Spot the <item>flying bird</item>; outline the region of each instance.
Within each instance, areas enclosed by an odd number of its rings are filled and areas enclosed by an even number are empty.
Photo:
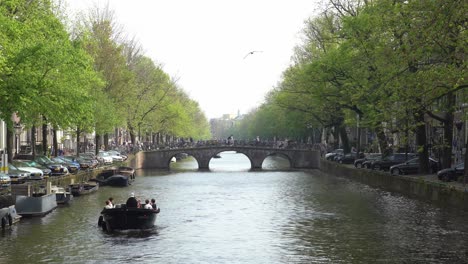
[[[254,55],[252,54],[262,52],[264,51],[251,51],[247,53],[244,57],[244,60],[247,56],[252,55]]]

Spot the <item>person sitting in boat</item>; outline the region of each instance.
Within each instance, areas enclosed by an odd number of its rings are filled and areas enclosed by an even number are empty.
[[[113,209],[115,206],[113,202],[113,198],[111,196],[108,200],[110,204],[112,207]]]
[[[130,197],[127,199],[126,204],[127,208],[138,208],[138,202],[136,198],[135,197],[134,193],[131,193]]]
[[[149,210],[153,209],[152,205],[151,205],[149,200],[147,199],[146,198],[145,203],[144,209],[151,209]]]
[[[106,206],[103,208],[108,209],[112,209],[113,207],[110,201],[108,200],[106,200],[105,204],[106,202]]]
[[[152,200],[151,198],[151,202],[152,208],[153,210],[157,210],[157,206],[154,197]]]

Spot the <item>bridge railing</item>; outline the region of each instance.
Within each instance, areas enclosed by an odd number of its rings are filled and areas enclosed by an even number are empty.
[[[321,144],[312,144],[304,143],[293,141],[262,141],[228,140],[205,140],[207,141],[187,142],[172,142],[167,144],[155,145],[147,145],[143,146],[140,150],[146,151],[166,149],[185,149],[207,147],[257,147],[261,148],[284,149],[309,150],[317,150],[321,152],[325,151]]]

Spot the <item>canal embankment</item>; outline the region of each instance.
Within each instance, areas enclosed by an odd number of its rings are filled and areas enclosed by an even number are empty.
[[[19,195],[31,196],[34,193],[40,192],[49,184],[66,188],[71,184],[76,183],[82,182],[86,182],[94,178],[101,172],[109,169],[115,167],[122,166],[126,166],[130,165],[134,163],[134,155],[131,155],[127,161],[118,164],[114,164],[109,166],[104,166],[93,169],[85,170],[78,171],[77,173],[64,175],[60,176],[50,176],[42,180],[33,180],[20,184],[11,184],[9,188],[2,190],[3,191],[0,195],[0,208],[8,207],[15,204],[16,196]]]
[[[445,182],[439,181],[435,175],[400,175],[396,176],[386,172],[367,169],[358,169],[351,165],[346,165],[321,159],[320,164],[321,170],[329,174],[339,177],[345,178],[387,191],[400,194],[434,203],[440,206],[468,209],[468,193],[466,184],[459,182]]]

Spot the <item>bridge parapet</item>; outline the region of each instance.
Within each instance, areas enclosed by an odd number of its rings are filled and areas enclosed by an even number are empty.
[[[169,169],[172,157],[184,153],[194,157],[197,161],[199,169],[209,169],[209,161],[216,155],[225,151],[235,151],[243,154],[249,159],[252,169],[261,169],[263,161],[269,156],[279,154],[285,157],[289,160],[291,168],[300,169],[316,169],[320,167],[320,152],[315,150],[305,149],[289,149],[258,146],[234,145],[226,145],[202,146],[185,148],[165,149],[149,151],[140,151],[136,156],[136,168],[143,169]]]

